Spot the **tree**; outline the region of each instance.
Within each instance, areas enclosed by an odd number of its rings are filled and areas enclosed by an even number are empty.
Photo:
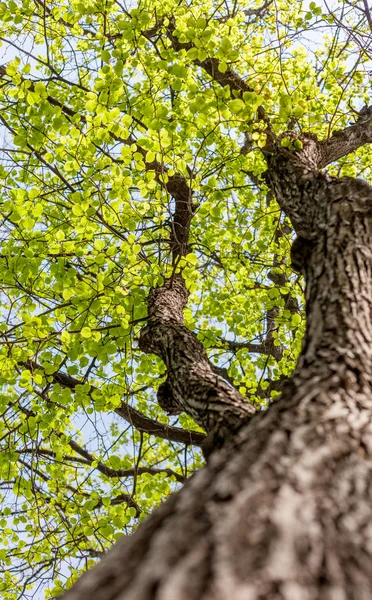
[[[0,4],[1,36],[5,51],[0,90],[3,155],[0,173],[2,182],[1,395],[2,565],[0,589],[5,600],[46,592],[49,597],[64,591],[120,537],[115,547],[64,596],[66,600],[151,599],[362,599],[371,597],[371,340],[371,192],[368,144],[372,142],[372,116],[368,90],[372,21],[367,2],[346,2],[334,8],[270,1],[248,7],[237,2],[217,4],[208,0],[141,2],[128,8],[116,0],[51,2],[26,0]],[[306,320],[304,314],[303,275],[306,282]],[[175,492],[153,512],[160,499]]]

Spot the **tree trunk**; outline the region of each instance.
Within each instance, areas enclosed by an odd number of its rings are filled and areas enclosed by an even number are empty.
[[[308,136],[301,152],[292,153],[277,147],[268,153],[267,181],[298,232],[293,251],[293,263],[305,273],[307,326],[302,352],[296,369],[281,396],[266,412],[255,415],[217,451],[211,455],[207,466],[192,476],[181,491],[170,498],[130,538],[121,540],[96,568],[82,577],[74,588],[64,596],[65,600],[280,600],[370,600],[372,596],[372,408],[371,387],[372,365],[372,227],[371,220],[372,190],[365,182],[348,178],[335,179],[318,171],[324,159],[319,142]],[[237,431],[221,403],[223,395],[226,403],[238,408],[234,414],[246,418],[240,396],[213,384],[201,347],[190,349],[174,327],[182,325],[182,306],[177,326],[173,315],[153,316],[152,326],[143,333],[142,348],[163,356],[168,368],[168,395],[181,411],[187,409],[186,393],[197,417],[208,431]],[[180,347],[166,357],[166,347],[175,348],[167,333],[167,323]],[[191,376],[181,379],[179,368],[179,355]],[[174,300],[182,305],[182,286],[173,288]]]

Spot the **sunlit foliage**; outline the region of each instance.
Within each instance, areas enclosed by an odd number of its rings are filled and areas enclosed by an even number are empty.
[[[146,300],[149,289],[181,269],[191,293],[185,321],[205,345],[216,372],[235,384],[248,401],[264,406],[279,393],[281,383],[294,368],[303,330],[303,282],[290,266],[291,227],[265,185],[265,130],[267,118],[289,148],[293,140],[285,131],[308,131],[325,138],[354,120],[363,104],[369,104],[371,31],[360,2],[331,7],[288,0],[257,2],[198,0],[141,0],[126,6],[115,0],[14,0],[0,3],[2,65],[0,72],[1,163],[0,334],[0,503],[0,596],[5,599],[50,596],[65,588],[119,537],[128,534],[203,461],[196,438],[186,445],[180,429],[198,430],[185,415],[171,421],[156,404],[156,391],[164,377],[164,364],[138,350],[138,333],[146,318]],[[180,186],[189,191],[194,207],[189,246],[181,259],[171,252],[176,235],[170,224]],[[371,178],[368,150],[364,148],[329,168],[335,173]]]

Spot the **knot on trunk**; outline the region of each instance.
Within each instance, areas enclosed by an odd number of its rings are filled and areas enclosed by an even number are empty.
[[[294,270],[305,275],[306,265],[310,259],[311,253],[315,245],[315,241],[316,235],[305,231],[300,231],[295,239],[292,244],[291,251],[291,265]]]
[[[176,415],[181,413],[183,409],[179,406],[173,395],[171,387],[167,380],[161,384],[158,390],[157,394],[157,398],[159,405],[163,410],[169,414]]]

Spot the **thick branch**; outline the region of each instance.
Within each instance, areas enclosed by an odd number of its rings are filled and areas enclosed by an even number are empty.
[[[322,168],[333,162],[354,151],[366,144],[372,143],[372,106],[364,108],[359,114],[359,117],[356,123],[339,131],[334,131],[330,139],[320,142],[320,159],[318,167]]]
[[[331,200],[330,194],[335,202],[344,196],[349,197],[351,186],[356,189],[353,193],[357,202],[361,202],[360,209],[364,210],[368,209],[369,185],[360,179],[345,177],[338,179],[320,171],[320,167],[323,163],[328,142],[319,142],[316,136],[309,134],[301,134],[303,148],[295,152],[291,152],[282,147],[275,141],[267,152],[268,169],[265,175],[266,181],[273,191],[282,210],[286,213],[299,236],[306,243],[302,244],[307,254],[318,233],[324,230],[327,217],[326,212]],[[358,123],[345,130],[347,132],[351,130],[351,137],[356,145],[352,147],[344,145],[342,155],[356,149],[358,139],[362,145],[363,127],[368,131],[370,126],[372,135],[372,117],[368,117],[364,124]],[[331,150],[341,150],[336,142],[335,147],[330,145]],[[334,154],[332,159],[328,153],[330,160],[335,160],[341,156]]]
[[[164,473],[169,477],[174,477],[181,483],[185,482],[185,477],[169,468],[141,467],[126,469],[114,469],[100,462],[99,461],[95,468],[103,474],[111,478],[119,478],[130,477],[145,474],[154,475]],[[69,444],[75,451],[86,458],[82,458],[71,455],[65,455],[57,461],[60,462],[67,461],[89,466],[95,461],[95,457],[76,444],[72,445],[71,440]],[[14,451],[20,454],[29,454],[55,458],[57,454],[52,450],[40,447],[34,448],[24,448]]]
[[[115,409],[115,413],[122,417],[139,431],[149,434],[155,435],[157,437],[178,443],[201,446],[205,438],[205,434],[195,431],[182,429],[164,424],[158,421],[145,416],[139,411],[124,402],[119,408]],[[82,386],[83,382],[65,373],[59,371],[53,374],[53,381],[64,387],[74,390],[78,384]],[[32,371],[38,369],[43,371],[42,367],[32,360],[19,364]],[[91,385],[91,391],[96,389]]]
[[[125,403],[114,411],[139,431],[164,439],[174,442],[197,446],[201,446],[206,437],[203,433],[191,430],[183,429],[164,424],[156,420],[147,417],[137,410]]]
[[[185,477],[177,473],[171,469],[165,469],[149,467],[140,467],[128,469],[114,469],[101,462],[98,462],[96,469],[106,476],[112,478],[120,478],[139,475],[146,473],[154,475],[161,473],[164,473],[168,476],[173,476],[181,483],[185,481]],[[69,444],[72,449],[86,459],[87,464],[91,464],[96,460],[93,455],[80,446],[76,443],[70,440]]]
[[[230,351],[234,353],[242,349],[246,349],[248,352],[253,353],[273,356],[277,361],[281,360],[283,352],[283,347],[279,346],[275,346],[272,339],[268,339],[259,344],[247,342],[238,342],[230,340],[221,340],[224,346]]]
[[[243,422],[256,411],[237,390],[215,375],[202,345],[195,335],[184,326],[183,310],[187,302],[188,293],[181,275],[167,280],[161,288],[151,290],[148,302],[149,315],[146,327],[141,332],[139,345],[144,352],[156,354],[162,358],[167,367],[167,380],[159,390],[158,397],[160,405],[170,413],[174,414],[183,411],[192,416],[194,420],[208,432],[218,432],[221,438],[227,437],[221,428],[233,432],[240,428]]]

